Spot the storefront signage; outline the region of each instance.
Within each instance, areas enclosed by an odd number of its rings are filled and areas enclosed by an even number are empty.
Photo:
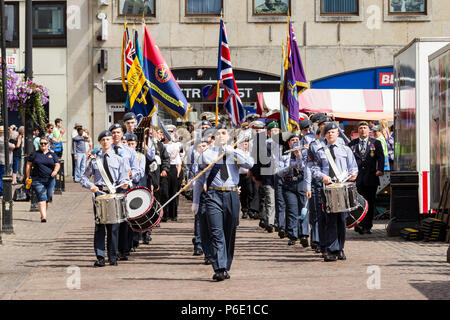
[[[394,73],[379,73],[379,86],[393,86],[394,84]]]
[[[7,54],[7,60],[6,58],[7,64],[7,66],[11,69],[15,71],[17,68],[17,54]],[[1,53],[0,55],[0,64],[1,62]]]

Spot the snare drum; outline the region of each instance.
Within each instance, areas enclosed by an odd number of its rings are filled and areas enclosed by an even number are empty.
[[[326,201],[326,211],[329,213],[335,213],[346,212],[354,210],[358,207],[357,196],[357,190],[355,182],[345,182],[343,183],[336,183],[325,186],[324,190]]]
[[[162,215],[162,210],[159,210],[161,206],[156,200],[149,189],[145,187],[135,187],[126,192],[126,207],[128,214],[128,218],[127,220],[132,230],[136,232],[142,232],[150,230],[160,222]]]
[[[93,198],[95,210],[95,220],[97,224],[113,224],[120,223],[126,220],[127,214],[125,203],[126,194],[105,194]]]

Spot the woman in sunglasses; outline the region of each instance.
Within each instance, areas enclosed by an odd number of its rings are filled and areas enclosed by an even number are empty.
[[[55,153],[49,150],[49,140],[43,136],[40,140],[40,149],[29,156],[27,160],[26,169],[26,175],[27,181],[30,177],[30,172],[32,181],[31,185],[38,197],[38,204],[41,217],[41,222],[47,222],[47,214],[48,204],[51,200],[55,184],[55,177],[60,167],[59,159]]]

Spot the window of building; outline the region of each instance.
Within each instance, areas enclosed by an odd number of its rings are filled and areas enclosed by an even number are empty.
[[[398,14],[409,14],[407,15],[416,14],[426,14],[427,12],[427,7],[426,0],[389,0],[389,14],[395,15]]]
[[[148,16],[155,17],[155,0],[121,0],[117,1],[119,16]]]
[[[5,2],[5,35],[6,47],[11,48],[19,48],[19,6],[18,2]]]
[[[213,15],[217,16],[221,13],[223,5],[223,0],[185,0],[186,2],[186,15]]]
[[[33,2],[33,46],[38,47],[66,47],[66,2]]]
[[[320,9],[321,15],[359,15],[359,9],[358,0],[321,0],[320,5]]]

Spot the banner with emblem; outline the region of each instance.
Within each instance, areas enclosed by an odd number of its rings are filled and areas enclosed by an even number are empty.
[[[286,53],[284,64],[284,74],[283,85],[281,89],[281,96],[283,107],[288,113],[287,129],[290,131],[294,131],[299,130],[299,101],[298,96],[309,87],[308,86],[299,51],[292,25],[288,16],[288,35]]]
[[[163,57],[150,34],[146,26],[144,28],[143,52],[144,72],[147,83],[150,88],[153,99],[156,103],[162,106],[173,116],[187,120],[187,116],[191,108]]]

